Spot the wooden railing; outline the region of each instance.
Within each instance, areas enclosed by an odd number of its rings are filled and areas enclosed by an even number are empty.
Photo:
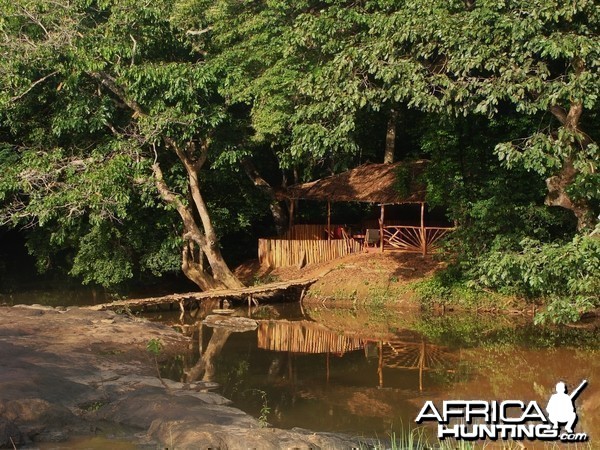
[[[408,226],[383,226],[384,242],[384,249],[391,249],[402,250],[410,252],[417,252],[425,254],[435,249],[440,240],[455,228],[450,227],[430,227]]]
[[[360,253],[362,250],[362,242],[351,239],[337,239],[327,240],[307,239],[303,240],[297,239],[258,239],[258,256],[260,264],[274,268],[318,263],[327,261],[354,253]]]

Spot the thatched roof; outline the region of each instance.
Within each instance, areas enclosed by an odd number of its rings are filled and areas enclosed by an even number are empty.
[[[422,174],[428,161],[421,160],[412,162],[399,162],[391,164],[365,164],[345,172],[307,183],[289,186],[282,196],[292,199],[305,199],[327,201],[346,201],[367,202],[387,204],[420,203],[425,201],[425,185],[419,182],[419,175]]]

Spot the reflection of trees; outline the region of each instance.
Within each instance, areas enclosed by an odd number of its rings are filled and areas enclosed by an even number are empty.
[[[200,380],[205,381],[213,381],[215,376],[215,363],[216,359],[220,354],[228,338],[232,334],[233,330],[224,328],[214,328],[214,330],[205,351],[201,353],[200,357],[196,364],[186,372],[185,382],[191,382]],[[202,334],[202,329],[200,329],[198,333]]]
[[[250,414],[259,415],[263,400],[257,392],[266,392],[271,410],[269,421],[278,426],[301,426],[334,430],[356,429],[389,432],[390,427],[413,420],[424,400],[419,388],[426,392],[426,397],[437,402],[450,398],[519,399],[546,402],[558,378],[564,378],[570,387],[600,370],[597,338],[588,330],[578,330],[536,327],[508,317],[447,315],[422,320],[418,331],[396,328],[383,328],[378,332],[335,329],[310,321],[258,321],[257,334],[235,334],[239,329],[214,327],[211,336],[208,325],[192,342],[201,359],[189,371],[186,380],[199,379],[217,381],[221,386],[221,392]],[[594,414],[600,404],[600,389],[592,382],[577,401],[583,430],[590,432],[600,429],[600,417]]]
[[[577,348],[591,349],[598,348],[598,338],[597,329],[580,329],[534,325],[530,318],[521,316],[517,317],[505,315],[477,314],[450,314],[438,316],[428,316],[423,318],[415,324],[415,328],[432,342],[447,346],[459,348],[484,347],[495,347],[503,345],[512,345],[525,346],[529,348],[546,348],[570,346]]]

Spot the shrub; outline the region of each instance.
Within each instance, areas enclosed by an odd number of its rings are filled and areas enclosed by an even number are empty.
[[[600,239],[588,236],[576,236],[572,241],[565,243],[542,243],[531,238],[520,241],[520,251],[506,251],[496,250],[482,256],[472,270],[473,278],[482,286],[507,294],[513,294],[529,300],[540,298],[544,299],[547,306],[546,310],[535,319],[539,321],[549,320],[556,323],[561,323],[578,320],[582,314],[600,306]]]

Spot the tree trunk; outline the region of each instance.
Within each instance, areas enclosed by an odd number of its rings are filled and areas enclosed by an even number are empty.
[[[187,172],[190,185],[190,192],[202,223],[203,231],[196,223],[194,214],[191,205],[185,205],[179,197],[169,190],[164,180],[162,170],[156,160],[152,167],[155,178],[155,184],[162,198],[166,202],[175,206],[183,221],[185,233],[184,237],[185,243],[182,255],[182,270],[186,276],[204,290],[222,287],[231,288],[244,286],[230,270],[222,257],[215,232],[205,203],[201,195],[198,180],[198,172],[208,157],[208,140],[205,140],[198,154],[195,143],[190,142],[186,149],[182,149],[174,140],[166,136],[162,136],[167,145],[173,149],[183,164]],[[90,76],[95,79],[119,98],[139,117],[143,117],[147,115],[141,105],[127,95],[126,90],[118,84],[114,77],[104,72],[89,72]],[[189,245],[189,241],[196,243],[206,257],[212,270],[212,276],[200,265],[190,257],[189,250],[185,245]]]
[[[548,189],[548,193],[545,200],[545,204],[549,206],[557,206],[571,210],[577,218],[577,229],[580,230],[590,227],[592,229],[595,225],[595,221],[589,205],[585,202],[581,201],[577,202],[573,201],[567,193],[567,189],[572,183],[577,174],[572,162],[569,158],[563,165],[558,174],[546,179],[546,184]]]
[[[585,228],[595,226],[596,220],[592,213],[590,205],[586,201],[582,200],[575,201],[567,192],[569,187],[573,182],[578,174],[578,172],[573,163],[573,157],[568,157],[563,163],[563,165],[557,174],[546,179],[546,184],[548,189],[548,193],[544,203],[549,206],[558,206],[571,210],[577,218],[577,229],[581,230]],[[584,106],[580,103],[573,103],[570,107],[568,112],[563,108],[557,105],[551,106],[550,111],[561,123],[566,129],[574,133],[578,136],[578,142],[584,149],[594,141],[588,135],[579,128],[579,122]]]
[[[288,219],[283,207],[277,199],[273,188],[260,174],[250,158],[244,158],[241,163],[247,175],[254,185],[259,188],[268,195],[270,202],[269,206],[275,225],[278,237],[279,236],[283,235],[287,229],[288,223]]]
[[[153,170],[155,177],[155,183],[160,194],[164,201],[175,206],[184,224],[184,247],[182,253],[182,270],[186,276],[203,290],[222,288],[230,288],[243,287],[243,285],[230,270],[222,257],[214,229],[210,220],[207,209],[200,192],[196,173],[190,174],[190,161],[185,160],[184,164],[188,173],[193,202],[197,207],[202,223],[202,230],[197,224],[190,204],[186,206],[180,198],[169,190],[164,180],[162,171],[158,163],[153,164]],[[202,252],[206,257],[212,271],[212,274],[205,270],[201,257]],[[200,256],[194,257],[192,242],[199,247]]]
[[[192,241],[185,241],[183,246],[182,255],[182,263],[181,267],[185,276],[199,286],[203,291],[226,287],[213,277],[210,273],[206,271],[203,262],[204,255],[200,249],[196,249],[195,243]]]
[[[384,163],[389,164],[394,162],[395,147],[396,133],[396,129],[398,114],[393,108],[390,112],[390,114],[387,126],[386,139],[385,151],[384,158]]]
[[[204,243],[201,248],[209,263],[214,278],[228,288],[235,288],[244,286],[231,271],[224,260],[221,253],[216,233],[213,227],[207,207],[201,195],[196,172],[189,173],[190,187],[195,205],[203,226],[205,238]]]

